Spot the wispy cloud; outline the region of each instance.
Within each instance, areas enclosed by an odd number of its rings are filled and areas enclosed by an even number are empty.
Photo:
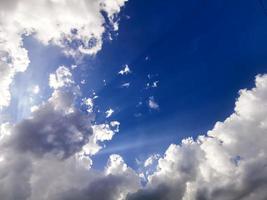
[[[149,108],[156,110],[160,109],[159,108],[159,105],[155,100],[153,96],[151,96],[150,98],[149,96],[148,104]]]

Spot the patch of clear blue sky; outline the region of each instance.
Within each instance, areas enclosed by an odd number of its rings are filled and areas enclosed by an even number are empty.
[[[102,50],[95,58],[86,58],[78,70],[73,71],[76,80],[86,80],[86,84],[81,86],[84,95],[89,96],[94,89],[99,97],[95,102],[101,113],[96,117],[99,123],[107,121],[104,117],[104,111],[111,107],[116,111],[109,120],[117,120],[121,122],[120,132],[111,141],[106,144],[106,148],[98,155],[94,157],[95,167],[101,169],[110,154],[115,153],[122,155],[131,166],[136,167],[135,158],[143,159],[152,153],[162,153],[170,143],[179,143],[182,138],[191,136],[195,137],[200,133],[204,134],[211,129],[216,121],[223,120],[233,112],[234,104],[239,89],[253,87],[255,75],[267,72],[267,17],[262,6],[266,2],[257,0],[249,1],[239,0],[235,1],[193,0],[186,1],[174,0],[165,1],[159,0],[152,0],[140,1],[130,0],[127,4],[121,15],[119,34],[111,41],[106,40]],[[37,68],[28,79],[38,81],[41,85],[47,85],[48,74],[62,64],[71,65],[72,61],[63,57],[56,49],[51,47],[43,49],[33,41],[29,40],[25,42],[29,47],[32,62],[29,70]],[[145,89],[148,74],[154,75],[152,80],[159,80],[159,88]],[[153,96],[160,106],[159,111],[148,109],[147,104],[149,96]],[[119,76],[118,72],[124,64],[128,64],[134,73],[126,76]],[[131,83],[130,88],[121,88],[120,85],[127,82]],[[143,102],[142,106],[136,107],[139,101]],[[105,87],[103,83],[104,79],[108,83]],[[39,68],[43,74],[39,76]],[[140,112],[141,116],[135,117]],[[144,59],[148,56],[148,60]]]

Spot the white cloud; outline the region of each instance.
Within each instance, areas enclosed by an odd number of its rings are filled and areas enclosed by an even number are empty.
[[[81,80],[81,84],[84,84],[82,85],[86,84],[86,80],[82,79],[84,80]]]
[[[159,81],[155,81],[151,83],[149,81],[146,85],[146,89],[153,88],[157,88],[159,83]]]
[[[155,161],[159,159],[160,155],[158,154],[154,154],[150,156],[148,156],[150,157],[146,159],[144,163],[144,167],[148,167],[154,163]]]
[[[0,110],[4,107],[8,106],[11,98],[11,93],[10,95],[9,87],[13,79],[15,73],[14,69],[13,69],[7,64],[1,61],[0,62],[0,87],[1,91],[0,96]]]
[[[105,112],[106,114],[106,118],[112,117],[111,116],[114,112],[114,110],[110,108],[111,109],[109,109]]]
[[[93,112],[94,104],[93,102],[94,98],[85,98],[84,97],[83,102],[87,107],[87,112],[92,113]]]
[[[95,55],[101,49],[103,41],[102,37],[105,30],[104,23],[109,23],[117,31],[118,25],[116,16],[120,11],[121,7],[125,4],[126,0],[82,0],[78,1],[72,0],[53,0],[49,1],[43,0],[27,0],[23,1],[13,0],[2,0],[0,4],[0,88],[1,92],[0,97],[0,109],[4,107],[8,106],[11,98],[10,94],[9,87],[14,77],[17,72],[24,72],[30,63],[27,50],[23,47],[23,37],[31,35],[45,45],[52,44],[61,47],[66,54],[76,57],[84,54]],[[108,16],[108,22],[101,13],[102,11],[106,12]]]
[[[156,110],[160,109],[159,108],[159,105],[158,104],[155,100],[153,96],[151,97],[149,97],[148,104],[149,108]]]
[[[77,68],[79,66],[75,65],[71,65],[71,69],[73,70]]]
[[[73,84],[74,84],[74,82],[72,78],[72,75],[70,71],[67,67],[63,66],[61,66],[56,70],[55,74],[50,74],[49,79],[49,86],[54,89],[57,89],[63,87],[68,87]]]
[[[33,108],[29,118],[22,120],[18,124],[5,123],[0,125],[0,191],[1,199],[10,200],[16,199],[27,200],[72,200],[77,199],[100,200],[139,200],[143,199],[164,200],[191,200],[195,199],[216,200],[234,199],[247,200],[255,199],[260,200],[265,200],[267,195],[267,136],[267,75],[256,77],[256,87],[250,90],[240,90],[240,97],[236,100],[235,112],[223,122],[217,122],[212,130],[208,132],[206,136],[199,136],[195,141],[191,138],[184,139],[180,145],[171,144],[166,151],[164,156],[159,158],[156,170],[149,173],[147,186],[141,187],[139,175],[124,162],[123,158],[118,155],[111,155],[104,171],[98,171],[91,168],[93,162],[91,157],[104,148],[103,142],[111,139],[118,130],[119,122],[115,121],[103,124],[91,124],[94,118],[91,113],[84,113],[75,107],[76,94],[72,91],[74,83],[69,69],[63,66],[50,76],[50,85],[54,90],[52,95],[47,101]],[[105,10],[116,31],[118,24],[115,16],[124,4],[126,0],[83,0],[79,1],[69,0],[47,0],[32,1],[5,0],[0,2],[0,109],[9,105],[11,97],[9,88],[16,73],[25,71],[30,62],[27,51],[23,46],[23,36],[30,34],[45,45],[50,44],[58,45],[67,54],[75,57],[84,54],[94,55],[101,49],[105,20],[100,11]],[[148,103],[151,109],[160,109],[158,105],[152,96]],[[131,72],[127,64],[120,74],[123,75]],[[143,164],[149,168],[153,159],[149,159]],[[109,118],[114,111],[110,109],[106,113]],[[89,100],[88,105],[93,105]]]
[[[115,128],[114,132],[119,132],[119,130],[120,122],[116,121],[112,121],[111,120],[110,125]]]
[[[156,170],[142,173],[129,168],[121,157],[117,155],[111,155],[104,171],[96,171],[91,168],[92,162],[91,156],[97,154],[104,146],[100,143],[112,139],[119,122],[114,121],[108,124],[91,125],[92,117],[74,107],[75,94],[67,90],[56,89],[48,101],[43,103],[32,113],[30,117],[14,125],[7,123],[0,125],[0,178],[0,190],[1,198],[8,200],[14,199],[31,200],[101,199],[112,200],[124,199],[131,200],[151,199],[156,200],[170,200],[215,199],[219,200],[230,199],[237,199],[248,200],[252,199],[265,200],[267,194],[266,190],[267,176],[267,149],[266,145],[267,119],[267,75],[256,77],[256,87],[250,90],[240,90],[240,97],[236,100],[235,112],[223,122],[217,122],[212,130],[208,132],[206,136],[200,136],[195,140],[189,138],[182,140],[180,145],[170,144],[163,157],[153,156],[144,162],[145,167],[150,169],[152,161],[157,160]],[[145,186],[141,186],[139,182],[144,181],[144,176],[148,181]]]
[[[118,74],[122,75],[126,75],[131,73],[131,71],[128,65],[126,64],[123,69],[118,72]]]
[[[85,145],[84,145],[80,154],[93,155],[94,155],[100,151],[103,147],[100,143],[102,142],[111,140],[117,131],[118,127],[115,127],[117,129],[113,130],[114,127],[113,126],[111,128],[109,124],[97,124],[92,126],[93,132],[92,136],[90,136],[90,138],[89,142]]]
[[[153,88],[157,88],[159,83],[159,81],[154,81],[151,86]]]
[[[120,86],[123,88],[129,88],[130,84],[131,83],[125,83]]]
[[[191,137],[182,141],[181,145],[170,145],[164,156],[159,159],[157,169],[153,174],[148,177],[148,185],[136,193],[128,196],[127,200],[139,200],[143,199],[166,200],[183,199],[181,200],[202,199],[210,200],[213,199],[221,200],[230,199],[239,199],[246,200],[255,199],[264,200],[267,195],[266,189],[267,173],[266,145],[267,141],[266,136],[267,128],[266,124],[267,120],[267,83],[267,75],[256,77],[256,87],[251,90],[240,90],[240,96],[236,102],[235,112],[223,122],[217,122],[212,130],[208,132],[207,136],[199,136],[195,142]]]
[[[38,85],[34,85],[36,86],[33,86],[32,90],[33,94],[38,94],[40,91],[40,87]]]
[[[93,115],[84,113],[75,107],[75,94],[72,90],[72,85],[64,88],[58,87],[54,90],[52,96],[45,102],[34,109],[30,117],[16,124],[5,123],[0,125],[0,190],[1,198],[8,200],[16,199],[27,200],[50,200],[83,199],[100,199],[113,200],[124,199],[129,192],[135,192],[140,186],[138,175],[124,163],[123,159],[117,155],[112,155],[104,171],[96,171],[91,169],[92,161],[91,156],[95,154],[104,147],[101,143],[112,139],[113,135],[118,131],[119,122],[113,120],[110,124],[102,124],[90,125],[94,118]]]

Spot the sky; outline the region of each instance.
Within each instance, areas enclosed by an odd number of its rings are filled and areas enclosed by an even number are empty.
[[[37,2],[32,0],[2,0],[0,4],[0,190],[0,198],[8,200],[86,200],[207,200],[211,199],[222,200],[238,199],[242,200],[267,199],[267,158],[266,138],[267,128],[267,2],[263,0],[248,1],[172,0],[165,2],[158,0],[137,1],[131,0],[82,0],[78,2],[71,0],[41,0]]]

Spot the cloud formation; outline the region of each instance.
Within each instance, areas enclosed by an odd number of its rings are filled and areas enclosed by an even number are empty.
[[[223,122],[217,122],[212,130],[208,132],[206,136],[200,136],[194,141],[192,138],[184,139],[180,145],[171,144],[163,156],[158,161],[157,169],[153,174],[148,177],[148,182],[145,188],[140,189],[137,193],[129,194],[126,200],[139,200],[143,199],[164,200],[214,200],[231,200],[235,199],[244,200],[249,200],[253,199],[262,200],[266,199],[267,195],[267,159],[266,155],[267,149],[266,145],[267,123],[267,75],[256,76],[256,87],[251,90],[240,90],[240,97],[236,100],[235,112]]]
[[[267,196],[266,188],[267,178],[266,136],[267,130],[267,75],[256,76],[256,87],[250,90],[240,90],[240,97],[236,100],[235,112],[223,122],[217,122],[212,130],[205,135],[199,137],[195,140],[189,138],[182,140],[181,145],[171,144],[166,151],[164,156],[154,155],[144,162],[145,168],[149,173],[144,172],[145,179],[139,176],[137,172],[127,166],[120,155],[111,155],[104,171],[97,171],[91,168],[92,163],[91,156],[95,154],[101,150],[100,142],[111,139],[118,128],[119,122],[114,121],[109,124],[91,125],[90,121],[92,121],[90,113],[84,113],[76,109],[73,103],[76,96],[67,90],[56,89],[50,99],[41,105],[33,112],[31,117],[13,125],[7,123],[1,125],[0,131],[0,192],[1,198],[9,200],[17,199],[44,200],[72,200],[76,199],[113,200],[121,199],[132,200],[203,200],[220,200],[231,199],[249,200],[253,199],[264,200]],[[157,165],[152,172],[150,166],[152,162]],[[144,187],[140,184],[141,180],[148,180]]]
[[[0,96],[0,109],[9,105],[11,97],[9,87],[16,73],[25,71],[30,63],[27,50],[23,46],[23,38],[30,35],[45,45],[52,44],[61,47],[66,54],[75,57],[85,54],[94,55],[101,49],[103,41],[103,35],[106,30],[105,25],[108,23],[113,30],[118,30],[118,24],[116,16],[120,11],[121,7],[125,4],[126,0],[83,0],[79,1],[71,0],[53,0],[49,1],[45,0],[27,0],[23,1],[15,0],[2,0],[0,3],[0,88],[1,92]],[[106,13],[106,19],[103,13]]]
[[[93,105],[93,98],[84,99],[84,103],[87,107],[86,112],[76,108],[76,99],[79,94],[70,70],[64,66],[60,66],[50,77],[49,85],[54,90],[50,98],[39,106],[35,106],[30,116],[15,124],[7,123],[0,124],[0,198],[6,200],[141,200],[249,200],[254,199],[263,200],[267,198],[267,98],[267,75],[257,76],[255,89],[247,90],[240,90],[240,96],[236,102],[234,113],[222,122],[217,122],[212,130],[196,139],[189,138],[182,140],[181,145],[171,144],[163,156],[155,154],[148,158],[144,163],[143,179],[139,177],[140,173],[128,167],[120,155],[111,155],[104,170],[94,170],[92,157],[103,148],[102,142],[111,140],[118,131],[120,123],[115,121],[98,124],[94,124]],[[70,0],[27,0],[23,1],[15,0],[2,0],[0,6],[0,109],[9,105],[11,97],[9,87],[16,73],[25,71],[30,62],[27,51],[23,46],[23,37],[30,35],[45,45],[52,44],[61,47],[66,54],[75,57],[84,54],[94,55],[101,49],[106,23],[110,24],[116,31],[118,27],[116,16],[127,0],[82,0],[78,1]],[[148,106],[152,109],[159,109],[159,106],[153,97],[149,97]],[[132,72],[126,64],[119,74],[124,75]],[[110,109],[105,113],[108,119],[114,111]],[[144,185],[139,184],[144,180],[148,182]],[[32,92],[39,93],[39,87]],[[157,81],[152,86],[157,87]],[[103,15],[104,11],[107,19]]]
[[[108,124],[92,124],[94,117],[93,113],[83,112],[75,107],[75,101],[77,97],[76,88],[71,74],[66,67],[61,66],[55,71],[58,76],[63,69],[65,75],[67,74],[71,84],[59,75],[58,80],[64,80],[62,86],[55,87],[51,97],[45,102],[35,108],[30,117],[14,125],[9,123],[1,124],[0,129],[0,197],[7,200],[13,200],[17,199],[28,200],[43,200],[88,199],[99,199],[116,200],[124,197],[130,192],[134,192],[140,187],[139,182],[138,175],[124,163],[123,159],[117,155],[112,155],[104,171],[96,171],[91,169],[92,163],[91,157],[101,150],[104,147],[100,144],[105,141],[110,140],[119,129],[120,122],[113,121]]]

